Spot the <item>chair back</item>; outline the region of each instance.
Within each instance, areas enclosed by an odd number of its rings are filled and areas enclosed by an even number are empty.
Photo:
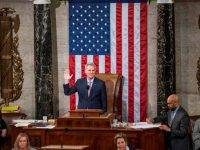
[[[117,101],[119,92],[120,84],[121,86],[122,77],[121,75],[108,73],[99,73],[101,74],[96,74],[96,77],[104,81],[106,86],[107,94],[107,113],[113,113],[117,114],[118,110],[117,112]]]

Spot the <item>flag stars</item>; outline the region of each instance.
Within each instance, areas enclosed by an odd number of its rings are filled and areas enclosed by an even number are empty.
[[[95,5],[89,3],[87,4],[80,3],[75,5],[73,4],[70,6],[71,8],[69,13],[70,17],[70,31],[69,29],[71,40],[70,49],[75,54],[87,54],[87,53],[91,55],[96,54],[102,54],[107,53],[104,51],[109,51],[110,44],[109,38],[109,34],[110,30],[109,25],[110,18],[109,17],[109,6],[107,7],[106,5],[98,3],[94,4]],[[74,8],[71,6],[74,5]]]

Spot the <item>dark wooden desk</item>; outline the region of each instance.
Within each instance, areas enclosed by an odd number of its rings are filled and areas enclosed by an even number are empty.
[[[29,135],[30,139],[31,145],[36,147],[40,147],[48,145],[88,145],[90,148],[90,150],[111,150],[115,149],[115,146],[113,140],[116,133],[122,132],[126,134],[128,138],[129,143],[129,147],[132,149],[139,148],[143,150],[165,150],[164,145],[164,133],[158,129],[157,128],[147,129],[142,129],[144,130],[138,129],[136,129],[138,130],[126,128],[128,129],[110,128],[72,128],[58,127],[51,129],[40,129],[32,127],[30,128],[17,128],[13,126],[11,126],[12,130],[12,142],[14,142],[16,138],[16,135],[20,132],[25,132]]]
[[[58,150],[62,149],[63,150],[89,150],[89,147],[88,146],[84,146],[80,145],[81,146],[69,145],[49,145],[47,146],[41,147],[41,150]]]

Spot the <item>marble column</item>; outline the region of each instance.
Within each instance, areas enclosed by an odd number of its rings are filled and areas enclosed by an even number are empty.
[[[157,89],[158,93],[157,106],[158,110],[158,114],[162,114],[166,112],[167,105],[166,104],[166,100],[168,96],[176,91],[175,82],[175,49],[174,22],[174,4],[158,4],[157,9],[158,13],[157,24],[157,44],[158,42],[157,48],[158,46],[157,55],[157,64],[158,62],[157,75],[158,73],[157,80],[158,85]]]
[[[52,49],[51,28],[51,1],[49,0],[34,0],[34,52],[35,74],[35,90],[36,96],[35,94],[36,102],[36,119],[42,119],[43,116],[52,116],[53,114],[53,83],[52,62]]]

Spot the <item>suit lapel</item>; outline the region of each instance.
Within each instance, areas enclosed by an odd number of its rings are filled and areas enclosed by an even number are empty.
[[[87,78],[84,78],[84,88],[85,86],[84,90],[86,94],[87,99],[88,97],[88,87]]]
[[[180,107],[179,107],[172,121],[171,122],[171,127],[173,124],[177,119],[179,115],[180,111]]]

